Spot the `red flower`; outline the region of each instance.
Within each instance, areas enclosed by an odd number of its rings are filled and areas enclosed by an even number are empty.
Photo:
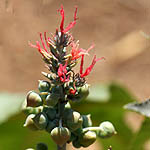
[[[44,37],[45,41],[46,42],[44,43],[43,37],[41,32],[40,34],[40,38],[42,43],[43,49],[40,45],[40,42],[38,41],[36,41],[36,45],[33,45],[33,44],[29,42],[29,45],[34,48],[37,48],[38,50],[42,55],[42,56],[47,58],[48,57],[49,59],[50,55],[48,49],[47,50],[46,46],[47,45],[48,48],[50,47],[48,43],[47,37],[46,36],[46,32],[44,32]],[[45,44],[45,43],[47,43],[46,44],[45,46]]]
[[[61,9],[59,11],[62,17],[61,23],[60,26],[61,33],[66,33],[67,32],[72,28],[73,28],[76,23],[77,17],[76,18],[77,12],[77,7],[76,7],[74,15],[74,21],[72,22],[64,29],[64,12],[63,5],[61,5]]]
[[[86,49],[79,48],[79,41],[75,42],[77,43],[72,42],[71,44],[72,50],[71,49],[72,60],[78,59],[79,58],[83,55],[88,54],[88,53],[94,46],[93,44],[89,49],[85,50]]]
[[[89,74],[92,70],[97,61],[104,59],[106,59],[104,57],[98,58],[96,58],[96,55],[95,55],[91,64],[85,71],[83,74],[83,67],[84,59],[84,55],[82,55],[80,69],[80,74],[81,78],[85,77],[85,76],[89,75]]]
[[[63,82],[68,82],[69,80],[69,74],[67,78],[66,76],[67,72],[66,66],[67,68],[67,62],[64,66],[61,64],[59,65],[58,72],[57,73],[62,83]]]

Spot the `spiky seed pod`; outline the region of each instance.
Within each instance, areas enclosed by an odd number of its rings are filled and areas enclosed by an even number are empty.
[[[88,131],[86,132],[83,134],[81,134],[83,135],[79,137],[79,142],[83,147],[87,147],[94,143],[96,140],[96,133],[92,131]]]
[[[26,98],[27,102],[27,107],[37,107],[42,105],[43,103],[42,99],[39,94],[33,91],[31,91],[29,92],[28,93]]]
[[[69,130],[67,129],[69,128],[63,127],[55,127],[51,132],[51,136],[55,143],[59,145],[59,146],[63,146],[70,138],[71,134]]]
[[[39,83],[38,88],[40,92],[48,92],[50,88],[51,87],[49,82],[47,81],[45,81],[39,80]]]
[[[48,121],[48,125],[47,125],[45,130],[49,133],[57,126],[57,122],[55,120],[53,121]]]
[[[115,134],[116,134],[116,133],[115,129],[112,123],[108,121],[104,121],[106,122],[102,122],[99,127],[100,129],[98,132],[98,136],[102,138],[106,138],[110,137]]]
[[[36,147],[36,150],[48,150],[48,146],[46,144],[42,143],[38,143]]]
[[[84,128],[89,127],[93,126],[92,125],[91,115],[89,114],[87,115],[82,115],[83,121],[82,127]]]
[[[44,107],[43,112],[45,112],[48,118],[48,119],[53,120],[55,119],[56,115],[56,109],[55,109],[51,107]]]
[[[38,129],[35,124],[34,125],[33,119],[35,116],[35,114],[30,114],[26,119],[25,124],[22,126],[27,127],[30,129],[35,131],[38,130]]]
[[[34,122],[38,129],[39,128],[41,130],[46,128],[46,127],[48,123],[48,119],[45,113],[43,112],[36,114],[34,118],[33,119]]]
[[[72,131],[74,131],[82,126],[83,120],[80,114],[81,113],[79,113],[75,111],[69,111],[71,112],[67,115],[69,116],[66,116],[66,123],[68,128]]]
[[[54,93],[49,94],[46,98],[45,103],[48,107],[49,106],[54,107],[58,102],[59,97]]]

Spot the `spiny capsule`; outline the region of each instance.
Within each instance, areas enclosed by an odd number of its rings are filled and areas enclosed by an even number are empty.
[[[39,94],[33,91],[31,91],[29,92],[28,93],[26,98],[27,102],[27,107],[37,107],[42,105],[43,103],[42,99]]]
[[[35,114],[30,114],[26,119],[25,124],[22,126],[27,127],[32,130],[38,130],[38,129],[35,124],[33,120],[33,119],[35,116]]]
[[[50,88],[50,83],[47,81],[45,81],[39,80],[39,83],[38,88],[40,92],[48,92]]]
[[[71,134],[69,130],[67,129],[69,128],[63,127],[55,127],[51,132],[51,136],[55,143],[59,145],[59,146],[63,146],[70,138]]]
[[[79,138],[79,142],[83,147],[87,147],[94,143],[96,140],[96,133],[92,131],[88,131],[86,132],[81,136]]]
[[[115,128],[114,127],[112,123],[108,121],[104,121],[106,122],[102,122],[99,127],[100,129],[99,133],[98,131],[98,136],[102,138],[106,138],[110,137],[115,134],[116,134]]]
[[[36,114],[34,118],[33,119],[34,122],[38,129],[39,128],[41,130],[46,128],[46,127],[48,123],[48,119],[45,113],[43,112]]]

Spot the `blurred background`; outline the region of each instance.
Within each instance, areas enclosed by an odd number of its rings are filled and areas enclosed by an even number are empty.
[[[65,11],[65,24],[66,26],[73,20],[74,6],[78,5],[78,19],[77,23],[71,32],[76,40],[80,40],[80,47],[87,49],[93,43],[96,45],[94,49],[90,51],[91,55],[86,57],[85,68],[90,64],[94,54],[96,54],[98,58],[104,56],[106,60],[97,63],[93,71],[88,77],[88,83],[94,87],[95,84],[110,84],[115,82],[126,88],[134,95],[132,100],[137,100],[141,101],[150,97],[149,90],[150,92],[150,32],[150,0],[125,0],[96,0],[94,1],[86,0],[19,0],[0,0],[0,66],[1,70],[0,75],[0,88],[1,94],[0,99],[1,105],[2,123],[0,126],[0,130],[2,133],[0,137],[0,150],[6,150],[17,149],[13,144],[18,145],[18,149],[24,149],[35,144],[37,139],[35,138],[37,133],[33,134],[32,141],[29,137],[30,132],[22,127],[25,117],[26,116],[18,115],[6,121],[8,117],[5,118],[5,113],[14,106],[14,111],[7,114],[9,116],[18,109],[22,99],[24,98],[24,94],[33,89],[37,89],[39,79],[44,79],[40,71],[47,71],[39,53],[28,45],[28,41],[34,42],[39,39],[39,32],[47,31],[49,33],[54,33],[57,27],[59,28],[61,17],[57,11],[63,3]],[[137,120],[141,120],[141,117],[132,113],[126,120],[133,122],[131,118]],[[94,150],[103,149],[102,145],[98,143],[97,145],[90,149]],[[120,107],[129,102],[127,97],[126,97],[123,104],[120,102]],[[111,117],[111,113],[106,115],[103,113],[103,118]],[[21,137],[18,133],[20,131],[25,136]],[[19,103],[17,108],[15,107],[15,103]],[[132,126],[136,127],[139,121]],[[117,99],[121,101],[122,96]],[[79,106],[75,106],[80,111]],[[105,146],[107,147],[113,143],[111,143]],[[23,138],[27,140],[22,141]],[[20,122],[17,120],[23,120]],[[44,135],[42,137],[46,139]],[[89,112],[91,112],[89,107]]]

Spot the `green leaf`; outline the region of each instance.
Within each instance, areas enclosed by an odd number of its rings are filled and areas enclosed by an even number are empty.
[[[149,99],[145,101],[140,103],[139,102],[135,102],[131,103],[125,105],[124,108],[130,110],[137,112],[147,117],[150,117],[150,99]]]
[[[136,132],[138,133],[134,136],[133,141],[130,145],[130,146],[129,150],[144,150],[144,145],[146,141],[150,138],[150,132],[149,134],[150,128],[150,119],[148,118],[146,118],[143,123],[139,131],[140,132]]]

